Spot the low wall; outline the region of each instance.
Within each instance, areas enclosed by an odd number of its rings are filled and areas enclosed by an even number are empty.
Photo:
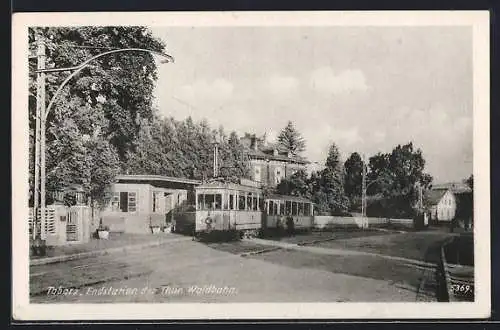
[[[90,238],[92,229],[91,227],[92,217],[91,208],[83,205],[77,205],[69,207],[57,204],[46,205],[45,222],[41,222],[41,214],[39,209],[37,220],[37,232],[41,233],[41,238],[45,240],[47,245],[52,246],[58,246],[72,244],[78,244],[88,242]],[[33,227],[33,211],[30,207],[29,216],[30,236],[31,238]]]
[[[414,227],[414,223],[413,219],[394,219],[390,218],[388,223],[392,225],[394,225],[408,228],[412,228]]]
[[[359,228],[378,227],[382,227],[392,225],[410,228],[414,228],[414,223],[412,219],[392,219],[386,218],[364,217],[351,217],[329,216],[314,216],[314,228],[320,229],[339,228]]]
[[[109,227],[110,232],[115,232],[138,233],[151,233],[150,224],[150,214],[131,214],[119,212],[109,212],[101,214],[102,224]]]

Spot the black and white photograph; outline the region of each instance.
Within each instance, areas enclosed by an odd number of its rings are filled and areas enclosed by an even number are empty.
[[[279,318],[440,318],[486,317],[490,314],[489,119],[489,17],[487,12],[342,12],[112,13],[45,13],[13,15],[13,213],[14,313],[25,319],[154,318],[158,319]]]

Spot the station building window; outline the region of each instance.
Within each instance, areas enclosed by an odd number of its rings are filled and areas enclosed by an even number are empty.
[[[135,192],[125,192],[121,191],[123,192],[115,192],[113,196],[112,202],[112,206],[113,210],[124,212],[134,212],[136,211],[137,203],[137,193]]]

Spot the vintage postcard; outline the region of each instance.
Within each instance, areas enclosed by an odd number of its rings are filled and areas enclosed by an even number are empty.
[[[489,15],[488,11],[325,12],[231,12],[19,13],[13,16],[12,200],[13,212],[13,317],[17,320],[209,319],[390,319],[487,318],[490,314],[489,73]]]

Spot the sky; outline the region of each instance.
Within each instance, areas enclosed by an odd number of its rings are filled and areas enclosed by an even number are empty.
[[[422,150],[426,163],[426,171],[434,177],[434,182],[460,181],[472,174],[472,29],[468,27],[328,27],[155,27],[151,29],[155,36],[165,41],[167,52],[175,57],[175,64],[161,64],[155,94],[155,104],[161,115],[181,119],[191,116],[195,120],[206,119],[215,128],[222,124],[226,132],[235,131],[240,135],[247,132],[276,137],[290,119],[306,141],[305,156],[312,162],[324,163],[330,143],[336,143],[344,160],[354,151],[365,154],[367,158],[379,152],[390,152],[396,145],[411,142]]]

